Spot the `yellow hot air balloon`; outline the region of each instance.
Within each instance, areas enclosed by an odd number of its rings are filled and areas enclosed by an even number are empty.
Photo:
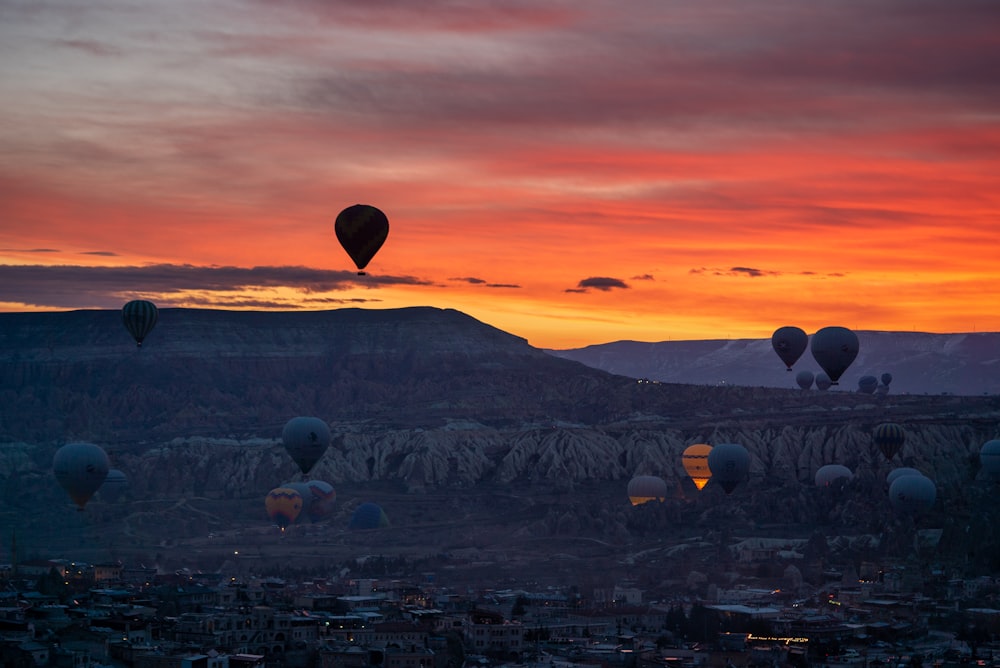
[[[285,487],[278,487],[270,491],[265,500],[265,505],[268,516],[273,521],[284,531],[287,526],[295,522],[302,509],[303,501],[299,492],[294,489]]]
[[[693,444],[685,449],[682,455],[682,463],[685,470],[696,486],[698,490],[702,490],[708,482],[712,476],[711,471],[708,466],[708,456],[712,449],[712,446],[705,444]]]

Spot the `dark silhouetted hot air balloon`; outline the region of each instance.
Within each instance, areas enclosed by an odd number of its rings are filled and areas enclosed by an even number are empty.
[[[873,394],[876,390],[878,386],[878,379],[872,375],[863,375],[858,381],[858,388],[859,392],[867,394]]]
[[[890,385],[893,379],[892,373],[886,372],[881,374],[880,379],[882,384],[886,386]]]
[[[806,390],[810,389],[814,381],[815,377],[813,372],[806,370],[796,373],[796,382],[800,388]]]
[[[825,391],[829,389],[832,383],[831,379],[823,372],[818,372],[815,376],[815,382],[817,389],[821,391]]]
[[[375,207],[364,204],[356,204],[346,208],[338,214],[335,223],[335,231],[339,242],[357,266],[358,275],[364,275],[364,269],[383,245],[387,237],[389,229],[388,219],[382,211]]]
[[[122,309],[122,317],[124,326],[136,341],[137,347],[141,347],[145,337],[149,334],[156,324],[158,319],[158,309],[152,302],[145,300],[134,300],[125,304]]]
[[[118,469],[109,469],[105,479],[98,491],[98,495],[101,501],[112,503],[117,502],[122,496],[128,488],[128,482],[126,474]]]
[[[830,487],[834,485],[839,481],[843,481],[850,480],[853,476],[851,470],[845,466],[837,464],[830,464],[822,466],[818,469],[814,477],[814,482],[817,487]]]
[[[914,515],[922,513],[932,508],[936,499],[936,486],[933,481],[922,475],[904,475],[897,478],[889,487],[889,495],[890,503],[897,512]]]
[[[632,478],[629,482],[627,488],[628,497],[632,505],[635,506],[654,501],[663,502],[667,495],[667,486],[664,480],[658,476],[646,475],[640,475]]]
[[[712,473],[708,465],[708,456],[712,449],[712,446],[705,444],[694,444],[687,447],[682,454],[682,462],[684,469],[695,485],[698,490],[702,490],[711,478]]]
[[[265,499],[265,506],[268,517],[284,531],[286,527],[295,522],[301,512],[303,503],[301,495],[295,489],[281,487],[270,490]]]
[[[827,374],[833,385],[837,384],[840,377],[857,357],[859,350],[859,342],[856,334],[849,329],[842,327],[825,327],[816,332],[812,337],[810,346],[813,357],[819,365]]]
[[[106,452],[99,446],[90,443],[78,442],[64,445],[57,450],[53,459],[53,471],[57,480],[81,511],[89,500],[105,481],[110,467]]]
[[[991,479],[1000,479],[1000,439],[993,439],[984,443],[980,450],[979,457],[981,467]]]
[[[899,478],[906,475],[923,475],[923,473],[915,468],[907,467],[899,467],[891,470],[886,477],[886,483],[891,486],[894,481]]]
[[[379,505],[372,502],[363,502],[354,511],[349,521],[348,528],[352,530],[366,530],[384,528],[389,526],[389,521],[384,511]]]
[[[893,457],[897,454],[905,443],[906,433],[902,426],[895,423],[882,423],[875,427],[872,433],[872,441],[879,449],[885,457],[887,461],[891,461]]]
[[[282,440],[286,450],[304,474],[308,473],[327,450],[331,441],[331,432],[326,422],[318,418],[312,417],[295,417],[287,422],[282,431]]]
[[[792,326],[784,326],[776,330],[771,336],[772,347],[790,372],[794,363],[801,357],[808,345],[808,336],[805,331],[800,328]]]
[[[731,493],[739,483],[745,480],[749,472],[750,458],[749,454],[745,447],[739,444],[729,443],[722,443],[714,446],[708,456],[708,464],[712,474],[712,480],[718,482],[723,488],[727,494]]]

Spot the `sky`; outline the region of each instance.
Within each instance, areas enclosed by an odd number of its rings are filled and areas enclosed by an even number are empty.
[[[780,326],[940,332],[1000,331],[1000,4],[994,0],[754,0],[507,1],[391,0],[88,0],[0,0],[0,311],[116,309],[132,298],[146,298],[163,307],[281,310],[431,306],[457,309],[540,347],[563,349],[608,342],[767,337]],[[336,214],[356,202],[378,206],[391,222],[387,241],[361,277],[333,234]]]

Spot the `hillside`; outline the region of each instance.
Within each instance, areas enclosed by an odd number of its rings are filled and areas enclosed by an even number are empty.
[[[895,394],[950,394],[971,396],[1000,394],[1000,333],[933,334],[929,333],[868,331],[857,331],[860,345],[858,357],[840,380],[840,391],[857,390],[859,378],[865,375],[878,377],[887,372],[893,376],[889,391]],[[772,348],[770,339],[727,339],[723,340],[642,342],[621,341],[573,349],[548,351],[558,357],[578,361],[594,368],[634,378],[645,378],[665,382],[704,385],[739,385],[769,387],[796,388],[795,373],[788,373]],[[816,374],[821,369],[807,350],[794,366],[793,371],[809,370]]]
[[[958,558],[966,546],[959,534],[972,526],[981,545],[1000,547],[1000,521],[981,507],[992,492],[977,463],[980,444],[1000,433],[1000,398],[993,396],[868,395],[755,387],[641,383],[531,348],[526,342],[455,311],[418,308],[376,311],[353,309],[312,313],[253,313],[167,309],[141,350],[127,336],[115,311],[0,315],[0,536],[20,526],[22,546],[92,547],[99,556],[164,549],[165,544],[218,556],[251,532],[259,545],[271,544],[261,498],[273,487],[301,476],[280,443],[281,426],[295,415],[315,415],[329,422],[336,441],[311,473],[337,487],[338,512],[330,524],[298,527],[288,544],[322,562],[359,551],[436,551],[477,547],[535,560],[558,543],[571,555],[600,544],[601,559],[620,560],[626,551],[667,531],[678,540],[712,530],[752,532],[773,524],[794,533],[877,534],[894,523],[884,490],[884,475],[896,465],[916,466],[936,481],[940,499],[924,524],[945,531],[951,540],[942,556]],[[73,513],[51,474],[52,455],[61,442],[86,439],[101,444],[130,481],[122,504],[93,500],[85,513]],[[681,451],[692,442],[742,442],[752,454],[750,478],[729,497],[712,484],[697,494],[680,465]],[[393,529],[373,537],[343,531],[350,510],[363,500],[380,501],[393,521]],[[631,509],[623,493],[628,479],[637,474],[661,475],[673,491],[666,503]],[[908,432],[902,452],[889,463],[870,442],[870,430],[881,421],[898,421]],[[821,495],[811,482],[817,467],[840,462],[856,472],[855,480],[840,496]],[[965,563],[977,568],[993,563],[982,553]],[[225,543],[213,543],[205,536],[229,532]]]

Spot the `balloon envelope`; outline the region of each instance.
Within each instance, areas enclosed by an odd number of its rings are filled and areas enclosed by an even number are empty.
[[[134,300],[125,304],[122,309],[122,316],[123,324],[136,341],[140,348],[145,338],[149,334],[156,324],[158,319],[158,309],[152,302],[145,300]]]
[[[318,480],[311,480],[307,483],[311,495],[311,499],[308,511],[308,516],[311,522],[317,522],[322,521],[328,518],[332,515],[336,498],[336,493],[332,485],[324,481]]]
[[[982,469],[986,472],[989,477],[996,479],[1000,478],[1000,439],[994,439],[984,443],[980,450],[979,456]]]
[[[813,372],[806,370],[796,373],[796,382],[800,388],[806,390],[811,388],[815,378]]]
[[[850,469],[845,466],[837,464],[830,464],[822,466],[818,469],[814,477],[814,481],[817,487],[829,487],[839,480],[844,479],[848,480],[852,478],[853,474]]]
[[[318,418],[312,417],[295,417],[287,422],[282,431],[282,438],[285,449],[299,467],[303,474],[307,474],[328,449],[331,441],[331,432],[326,422]]]
[[[882,453],[887,460],[891,460],[901,449],[905,442],[906,433],[902,426],[895,423],[882,423],[875,427],[872,433],[872,440]]]
[[[879,384],[878,379],[872,375],[863,375],[858,381],[858,389],[860,393],[873,394],[876,390]]]
[[[363,204],[356,204],[346,208],[339,213],[335,222],[335,232],[339,242],[354,262],[360,274],[382,246],[387,238],[389,227],[388,220],[384,213],[374,206]]]
[[[58,482],[81,510],[106,479],[110,466],[106,452],[101,447],[90,443],[79,442],[64,445],[57,450],[53,459],[53,472]]]
[[[887,474],[886,479],[887,484],[891,485],[897,479],[906,475],[922,475],[924,474],[915,468],[907,467],[900,467],[893,469]]]
[[[887,386],[891,384],[893,377],[891,373],[886,372],[881,374],[880,379],[882,384]]]
[[[694,444],[687,447],[682,455],[682,463],[686,472],[694,483],[698,490],[703,489],[713,475],[708,465],[708,456],[712,449],[712,446],[705,444]]]
[[[739,483],[745,479],[749,471],[750,459],[749,454],[745,447],[739,444],[724,443],[714,446],[708,456],[708,464],[712,474],[712,479],[719,482],[727,494],[731,493]]]
[[[856,334],[849,329],[842,327],[825,327],[816,332],[813,336],[810,344],[813,357],[828,376],[833,384],[837,384],[840,377],[857,357],[859,350],[859,342]]]
[[[889,487],[889,496],[891,504],[896,511],[906,514],[917,514],[925,512],[933,507],[936,497],[936,487],[933,481],[922,475],[903,475],[896,479]]]
[[[117,502],[128,488],[128,483],[127,476],[121,471],[117,469],[109,469],[106,477],[99,489],[98,493],[100,500],[112,503]]]
[[[311,492],[307,482],[288,482],[280,484],[280,488],[295,490],[299,495],[301,499],[301,506],[298,514],[294,521],[298,521],[306,518],[311,508],[312,500]]]
[[[355,509],[349,521],[348,528],[352,530],[363,530],[383,528],[389,526],[389,521],[383,509],[377,504],[370,502],[364,502]]]
[[[815,382],[817,389],[821,391],[827,391],[832,384],[831,380],[827,374],[823,372],[818,372],[815,377]]]
[[[632,477],[628,484],[627,489],[628,496],[632,505],[637,506],[648,502],[655,501],[661,502],[665,500],[667,495],[667,486],[665,481],[658,476],[644,475]]]
[[[783,326],[773,332],[771,340],[772,347],[789,371],[794,363],[801,357],[808,345],[808,336],[805,331],[800,328],[792,326]]]
[[[297,519],[302,509],[302,497],[295,489],[280,487],[270,491],[265,499],[265,508],[269,518],[273,521],[283,530]]]

